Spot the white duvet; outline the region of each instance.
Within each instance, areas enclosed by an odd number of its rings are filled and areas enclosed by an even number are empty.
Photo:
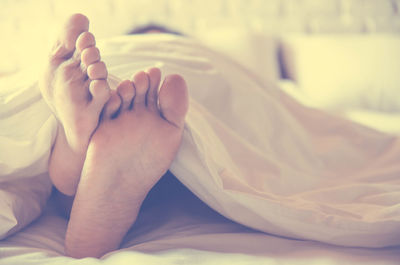
[[[246,226],[269,233],[292,238],[305,239],[346,246],[380,247],[400,244],[400,146],[397,136],[382,133],[313,109],[304,107],[272,85],[260,82],[258,78],[239,66],[190,40],[168,35],[150,35],[146,36],[127,36],[109,40],[100,45],[103,57],[113,77],[110,81],[114,86],[119,79],[129,78],[135,71],[152,66],[160,67],[164,75],[171,73],[180,73],[186,79],[191,97],[190,106],[181,148],[170,169],[175,176],[204,202],[224,216]],[[31,82],[21,82],[18,78],[1,90],[0,127],[0,178],[4,198],[11,194],[12,179],[42,176],[42,184],[48,188],[48,180],[43,178],[50,149],[55,133],[56,123],[42,100],[36,85]],[[39,198],[22,200],[27,203],[39,202],[32,215],[24,219],[27,223],[36,217],[48,193],[30,192]],[[8,220],[17,218],[11,212],[2,212],[2,218],[3,236],[17,229]]]

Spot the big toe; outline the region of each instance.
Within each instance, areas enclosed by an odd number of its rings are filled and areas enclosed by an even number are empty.
[[[89,21],[87,17],[81,14],[74,14],[67,20],[64,26],[54,49],[53,54],[53,58],[59,58],[66,59],[72,56],[75,49],[75,44],[80,34],[88,30],[89,26]]]
[[[159,96],[159,105],[160,111],[164,119],[168,121],[172,124],[180,128],[183,128],[184,122],[185,117],[188,110],[189,103],[188,98],[188,92],[186,84],[184,79],[179,75],[168,75],[165,79],[160,89]]]

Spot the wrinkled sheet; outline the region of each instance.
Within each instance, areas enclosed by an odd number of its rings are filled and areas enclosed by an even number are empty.
[[[292,238],[313,240],[345,246],[382,247],[396,245],[400,243],[400,179],[400,148],[397,136],[382,133],[317,110],[304,107],[271,84],[265,84],[256,76],[240,66],[188,39],[163,34],[150,36],[126,36],[106,41],[100,47],[103,57],[113,77],[110,81],[113,86],[121,79],[129,78],[135,71],[152,66],[160,67],[164,74],[179,73],[186,79],[191,97],[182,146],[170,169],[176,177],[203,201],[222,215],[248,227],[273,234]],[[30,159],[21,160],[18,155],[2,158],[3,167],[10,172],[41,162],[48,153],[45,146],[33,145]],[[32,116],[39,121],[49,119],[50,112],[39,111]],[[27,125],[16,121],[17,129]],[[45,133],[49,135],[54,128],[49,128]],[[35,135],[39,139],[44,135],[40,132]]]
[[[0,265],[41,265],[88,264],[92,265],[103,264],[109,265],[122,264],[151,265],[198,264],[205,265],[216,264],[243,265],[264,264],[273,265],[277,264],[288,265],[313,264],[320,265],[341,265],[345,264],[358,265],[397,265],[400,258],[400,248],[371,249],[338,247],[315,242],[288,239],[257,232],[226,219],[208,207],[198,199],[178,185],[172,183],[153,193],[153,207],[149,207],[142,210],[135,225],[129,232],[122,245],[122,249],[113,252],[106,255],[101,259],[95,259],[89,258],[77,260],[63,256],[63,244],[67,221],[58,215],[56,206],[51,199],[43,216],[26,229],[20,232],[4,241],[0,241]],[[159,195],[160,193],[167,194],[168,198]],[[174,192],[175,196],[170,196],[170,191]]]

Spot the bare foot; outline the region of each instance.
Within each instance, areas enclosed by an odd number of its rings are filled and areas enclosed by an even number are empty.
[[[108,252],[117,249],[127,231],[136,219],[140,207],[147,193],[169,168],[178,150],[182,136],[185,116],[188,108],[188,94],[186,85],[181,76],[171,75],[166,78],[158,92],[161,73],[158,68],[152,68],[147,73],[141,72],[134,76],[134,83],[127,81],[122,82],[117,89],[121,99],[113,95],[106,106],[104,118],[93,136],[89,145],[80,183],[76,194],[66,235],[66,254],[75,257],[84,257],[88,256],[99,257]],[[120,109],[118,116],[114,118],[116,109]]]
[[[100,52],[95,46],[95,38],[88,30],[89,22],[87,18],[80,14],[75,14],[69,18],[52,52],[47,69],[40,83],[41,90],[43,97],[59,121],[60,125],[49,166],[49,172],[53,182],[60,191],[71,196],[76,190],[89,141],[98,124],[101,111],[110,96],[109,87],[107,81],[107,70],[104,63],[100,61]]]

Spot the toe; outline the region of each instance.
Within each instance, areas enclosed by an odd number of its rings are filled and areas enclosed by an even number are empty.
[[[83,67],[87,69],[89,65],[93,64],[99,61],[100,61],[100,53],[98,48],[94,46],[92,46],[84,49],[81,54],[81,61],[83,65]]]
[[[99,115],[103,109],[106,103],[110,98],[111,96],[111,92],[109,88],[109,86],[106,80],[94,80],[90,82],[89,89],[92,96],[92,97],[89,103],[88,111],[97,115]]]
[[[105,80],[93,80],[90,82],[89,89],[92,96],[92,100],[91,104],[99,104],[104,105],[107,100],[109,99],[110,95],[110,88],[107,81]]]
[[[131,108],[132,104],[131,104],[133,99],[135,95],[135,89],[132,82],[129,80],[125,80],[119,84],[117,88],[117,91],[120,96],[122,100],[122,103],[121,110],[126,110]]]
[[[89,78],[93,80],[98,79],[106,79],[108,74],[106,66],[104,62],[100,61],[87,66],[87,74]]]
[[[57,61],[57,59],[62,59],[64,60],[69,58],[72,56],[75,49],[76,40],[81,33],[87,31],[89,26],[89,21],[87,17],[81,14],[73,14],[67,21],[65,25],[62,30],[62,34],[60,35],[58,40],[53,50],[52,59]]]
[[[149,89],[147,93],[146,100],[147,107],[151,110],[158,111],[157,103],[158,95],[158,90],[160,82],[161,76],[161,71],[157,68],[152,68],[147,71],[147,72],[149,79]]]
[[[188,92],[186,84],[183,78],[179,75],[168,75],[165,79],[160,89],[159,96],[159,105],[161,114],[163,118],[172,124],[179,128],[183,128],[185,116],[188,110],[188,104],[189,106],[188,97]]]
[[[104,108],[103,118],[109,119],[113,118],[117,115],[119,110],[121,106],[121,99],[119,95],[118,95],[116,91],[111,91],[111,95]]]
[[[145,107],[146,100],[146,96],[149,86],[149,78],[147,74],[142,71],[138,73],[133,77],[133,80],[135,88],[135,96],[133,106],[135,108],[141,107]]]
[[[80,34],[76,42],[76,47],[79,52],[81,52],[85,49],[90,47],[95,46],[96,43],[94,35],[90,32],[87,32],[87,31]]]

